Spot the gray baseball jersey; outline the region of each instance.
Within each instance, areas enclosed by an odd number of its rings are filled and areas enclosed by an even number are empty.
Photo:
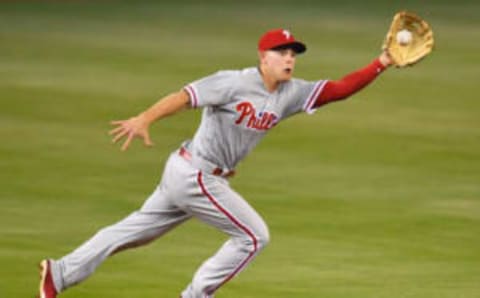
[[[309,113],[313,112],[313,106],[326,81],[309,82],[301,79],[293,79],[282,84],[275,92],[271,93],[266,90],[258,68],[254,67],[236,71],[221,71],[187,85],[185,89],[190,95],[192,106],[196,108],[204,107],[201,124],[192,141],[188,146],[194,156],[198,156],[211,162],[222,168],[232,169],[255,147],[268,131],[280,121],[303,110]]]
[[[103,229],[71,253],[52,263],[52,274],[57,291],[60,292],[86,279],[109,256],[121,250],[145,244],[159,237],[191,217],[195,217],[225,233],[230,237],[215,255],[204,262],[196,272],[191,282],[182,292],[181,298],[211,298],[219,288],[243,270],[270,240],[267,226],[259,214],[236,192],[231,188],[226,178],[215,173],[212,169],[232,170],[255,146],[265,134],[281,120],[301,111],[313,112],[313,106],[326,81],[311,82],[295,79],[282,83],[273,94],[266,91],[258,68],[248,68],[240,71],[222,71],[187,85],[184,89],[189,93],[192,106],[204,109],[201,123],[193,139],[171,154],[167,162],[159,185],[141,208],[117,223]]]

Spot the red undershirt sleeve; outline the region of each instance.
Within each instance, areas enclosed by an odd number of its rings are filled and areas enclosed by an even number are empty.
[[[365,67],[349,74],[337,81],[328,81],[325,85],[322,91],[316,100],[313,108],[317,108],[328,103],[344,99],[357,92],[373,81],[385,68],[378,58]]]

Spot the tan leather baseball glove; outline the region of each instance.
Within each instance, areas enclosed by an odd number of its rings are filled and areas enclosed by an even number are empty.
[[[401,67],[410,66],[418,62],[432,51],[434,44],[433,32],[429,24],[424,20],[415,14],[407,11],[402,11],[395,14],[389,30],[385,38],[382,49],[387,51],[392,60],[394,66]]]

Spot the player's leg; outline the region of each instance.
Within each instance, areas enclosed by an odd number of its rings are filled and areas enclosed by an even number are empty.
[[[140,210],[134,212],[124,219],[112,225],[101,230],[91,238],[71,253],[56,261],[51,260],[51,275],[53,279],[56,290],[60,292],[71,286],[80,282],[92,274],[95,270],[105,259],[113,254],[125,249],[134,247],[145,244],[161,236],[179,224],[190,218],[192,216],[183,211],[170,200],[170,195],[168,191],[168,183],[172,178],[168,176],[175,172],[171,169],[171,164],[169,160],[165,169],[161,184],[146,201]]]
[[[134,212],[124,219],[115,224],[104,228],[74,251],[60,259],[52,262],[52,275],[58,292],[82,281],[93,273],[95,270],[105,259],[113,254],[125,249],[143,245],[159,237],[182,222],[191,217],[176,207],[167,203],[162,197],[162,189],[157,189],[147,201],[142,209]],[[155,205],[154,209],[148,205]]]
[[[201,193],[193,199],[189,206],[189,212],[203,221],[219,229],[229,235],[230,239],[210,258],[204,262],[195,274],[191,283],[182,294],[182,298],[198,298],[213,297],[214,292],[244,269],[269,241],[269,233],[266,224],[258,214],[241,196],[230,188],[226,180],[216,177],[199,173],[197,177],[197,182]]]

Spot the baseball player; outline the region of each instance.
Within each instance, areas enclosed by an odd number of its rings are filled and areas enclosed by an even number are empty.
[[[146,244],[191,218],[195,217],[227,234],[229,238],[217,252],[203,263],[195,273],[191,282],[181,293],[181,298],[204,298],[213,297],[217,290],[238,274],[256,257],[269,241],[269,231],[263,219],[242,197],[230,187],[228,179],[234,176],[236,166],[276,124],[287,117],[304,112],[310,114],[323,105],[346,98],[366,86],[392,63],[385,51],[371,63],[337,81],[330,80],[308,81],[292,78],[296,61],[296,55],[306,51],[305,44],[297,40],[288,30],[276,29],[265,33],[258,42],[259,66],[239,70],[220,71],[186,85],[179,91],[168,95],[140,114],[127,120],[113,121],[114,128],[110,131],[114,143],[124,139],[121,149],[126,151],[134,138],[143,139],[145,145],[152,146],[148,128],[153,122],[187,108],[203,108],[203,113],[200,125],[192,140],[187,140],[170,155],[166,163],[161,182],[139,210],[135,211],[119,222],[103,229],[71,253],[57,260],[47,259],[41,262],[40,298],[53,298],[63,291],[89,277],[106,258],[122,250]]]

